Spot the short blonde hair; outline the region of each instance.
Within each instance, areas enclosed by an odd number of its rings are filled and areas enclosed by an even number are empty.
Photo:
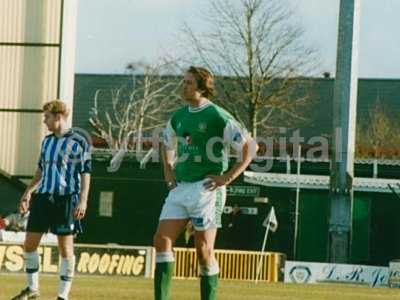
[[[63,101],[57,99],[48,102],[44,104],[42,108],[44,110],[42,111],[47,111],[54,114],[60,114],[67,118],[69,114],[69,110],[67,106]]]

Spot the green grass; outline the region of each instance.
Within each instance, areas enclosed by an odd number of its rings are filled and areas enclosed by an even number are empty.
[[[316,285],[274,284],[259,283],[258,285],[249,282],[227,281],[221,281],[217,300],[357,300],[394,300],[400,299],[400,290],[384,288],[372,288],[356,286],[326,284]],[[105,299],[118,300],[151,300],[153,293],[151,280],[142,278],[112,277],[90,277],[76,276],[74,281],[70,300],[101,300]],[[198,282],[194,280],[174,280],[173,285],[172,296],[171,300],[200,300]],[[25,285],[25,279],[23,275],[0,275],[0,300],[8,300]],[[58,283],[58,278],[54,276],[42,276],[40,282],[42,295],[41,300],[55,300]]]

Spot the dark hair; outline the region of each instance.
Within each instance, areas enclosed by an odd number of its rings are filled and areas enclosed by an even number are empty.
[[[214,81],[214,77],[211,72],[204,68],[200,67],[191,66],[188,70],[187,72],[191,73],[195,77],[198,88],[198,89],[202,91],[202,96],[209,98],[213,97],[215,94]]]

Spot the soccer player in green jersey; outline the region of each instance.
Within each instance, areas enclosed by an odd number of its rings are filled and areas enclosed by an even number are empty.
[[[219,267],[214,254],[214,246],[217,230],[221,225],[221,217],[226,197],[226,191],[225,186],[229,184],[245,170],[255,155],[257,150],[256,142],[252,139],[244,128],[227,112],[213,103],[209,100],[214,94],[214,80],[212,74],[206,69],[199,67],[190,67],[184,76],[182,96],[187,104],[173,114],[165,129],[162,149],[165,181],[170,191],[162,209],[158,228],[154,238],[154,245],[156,249],[156,266],[154,282],[155,300],[169,300],[170,286],[174,265],[173,245],[177,237],[184,229],[190,219],[195,229],[195,244],[200,266],[200,287],[202,300],[215,300],[218,281]],[[228,153],[230,146],[236,150],[240,158],[234,166],[228,170]]]

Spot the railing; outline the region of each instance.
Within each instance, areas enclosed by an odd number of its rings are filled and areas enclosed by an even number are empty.
[[[284,263],[286,258],[284,254],[269,252],[262,254],[259,252],[223,250],[215,250],[216,257],[218,261],[220,269],[220,279],[256,281],[257,265],[261,255],[263,257],[262,266],[259,278],[259,281],[272,282],[283,281],[283,273]],[[199,277],[199,268],[195,249],[189,248],[175,248],[175,278],[186,279],[193,279]]]

